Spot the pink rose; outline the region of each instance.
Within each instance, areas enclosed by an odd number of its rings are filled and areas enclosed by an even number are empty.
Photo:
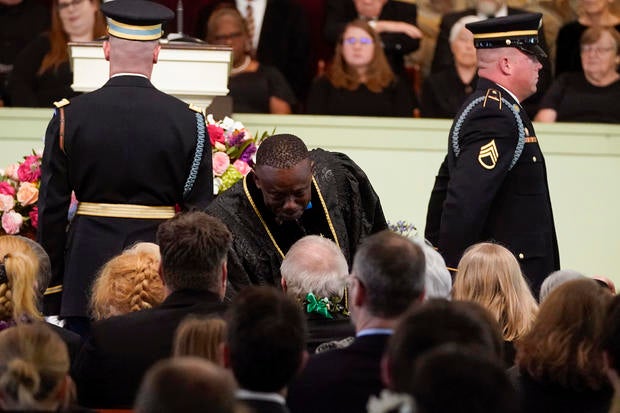
[[[30,205],[34,203],[38,200],[39,191],[36,185],[30,182],[22,182],[19,187],[16,197],[19,203],[24,206]]]
[[[29,215],[30,221],[33,228],[37,229],[38,227],[38,206],[35,205],[28,215]]]
[[[242,175],[244,176],[248,174],[250,172],[251,168],[247,163],[242,161],[238,159],[233,163],[233,167]]]
[[[15,202],[13,197],[9,195],[4,194],[0,194],[0,210],[6,212],[11,210],[14,208]]]
[[[18,213],[14,211],[10,211],[4,213],[1,220],[2,228],[7,234],[11,235],[18,234],[20,230],[23,220],[22,216]]]
[[[0,183],[0,194],[8,195],[13,196],[15,195],[15,189],[9,182],[3,181],[1,182]]]
[[[212,146],[217,142],[223,143],[225,142],[224,133],[223,129],[215,125],[209,124],[207,126],[211,144]]]
[[[20,165],[16,163],[16,164],[9,165],[4,171],[5,175],[11,179],[16,181],[19,180],[18,174],[17,173],[19,166]]]
[[[40,163],[40,158],[36,155],[31,155],[26,157],[24,162],[20,165],[17,171],[18,176],[20,181],[32,182],[36,182],[40,178],[41,174]]]
[[[230,165],[230,159],[225,152],[217,152],[212,155],[213,172],[215,176],[220,176],[227,170]]]

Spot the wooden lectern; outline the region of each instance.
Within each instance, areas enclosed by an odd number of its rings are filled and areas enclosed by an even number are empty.
[[[158,62],[154,67],[151,80],[155,87],[188,103],[192,103],[205,108],[209,105],[215,96],[224,96],[228,94],[228,79],[232,56],[232,49],[228,47],[205,45],[207,44],[163,42]],[[89,92],[103,86],[109,78],[109,62],[105,60],[101,42],[90,42],[78,43],[70,42],[69,47],[70,59],[74,76],[72,87],[76,92]]]

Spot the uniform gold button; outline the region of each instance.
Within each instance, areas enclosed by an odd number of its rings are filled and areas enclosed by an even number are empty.
[[[524,254],[523,253],[519,253],[518,257],[520,258],[518,259],[524,259]]]
[[[534,163],[535,161],[536,163],[537,159],[534,155],[532,159]]]

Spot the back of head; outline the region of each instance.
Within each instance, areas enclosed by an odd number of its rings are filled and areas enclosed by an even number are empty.
[[[448,345],[432,350],[420,357],[416,365],[412,383],[414,397],[420,413],[514,413],[519,412],[517,395],[503,367],[498,361],[483,354],[478,353],[452,345]]]
[[[148,244],[151,246],[140,245],[136,248],[129,249],[107,262],[101,269],[93,285],[90,303],[92,316],[98,320],[135,311],[152,308],[163,301],[165,294],[164,288],[159,274],[160,256],[158,247],[154,244]]]
[[[277,134],[269,137],[262,142],[257,151],[256,156],[256,168],[263,166],[267,166],[279,169],[288,169],[293,167],[303,160],[308,158],[309,152],[304,142],[297,136],[289,134]]]
[[[599,389],[606,381],[602,365],[602,357],[599,345],[599,340],[604,328],[604,322],[607,306],[611,299],[609,292],[590,279],[568,281],[554,289],[540,306],[539,314],[529,333],[517,343],[517,356],[516,363],[521,371],[529,373],[534,379],[548,381],[573,390]]]
[[[546,277],[541,285],[539,296],[539,302],[543,302],[553,289],[557,288],[557,287],[566,282],[573,280],[587,278],[583,274],[577,271],[572,270],[568,269],[558,270],[553,272]]]
[[[390,380],[389,387],[396,392],[412,393],[412,379],[415,365],[418,358],[425,352],[431,349],[442,345],[451,343],[461,347],[467,347],[491,357],[497,358],[497,335],[493,328],[479,312],[472,310],[470,304],[459,302],[452,302],[438,299],[429,301],[408,311],[399,322],[392,337],[390,338],[386,352]]]
[[[411,240],[423,249],[425,260],[425,299],[440,298],[450,299],[452,288],[452,278],[443,258],[439,252],[426,242],[423,238],[416,237]]]
[[[366,304],[368,312],[374,316],[386,318],[395,318],[401,314],[415,301],[421,299],[424,293],[425,279],[424,275],[425,267],[425,258],[421,248],[409,239],[392,231],[386,230],[366,237],[358,248],[354,258],[352,273],[365,287],[367,300]]]
[[[37,306],[37,286],[39,271],[39,261],[31,246],[19,237],[8,235],[0,237],[0,320],[18,323],[27,320],[36,320],[41,318]]]
[[[180,357],[159,361],[149,369],[144,377],[136,398],[133,410],[137,413],[201,413],[207,411],[211,413],[233,413],[235,409],[235,399],[234,395],[235,387],[234,381],[227,371],[206,360],[196,357]]]
[[[51,270],[51,262],[49,256],[43,247],[38,243],[29,238],[18,235],[14,237],[24,242],[28,245],[37,257],[38,266],[37,285],[37,289],[40,295],[42,295],[48,287],[52,275]]]
[[[67,405],[71,401],[68,388],[62,388],[68,385],[69,357],[67,348],[63,340],[45,324],[40,323],[18,325],[0,332],[0,399],[0,407],[4,410],[44,410],[55,411]]]
[[[480,304],[491,312],[499,323],[505,340],[510,341],[516,340],[528,331],[536,316],[537,310],[537,304],[523,276],[518,262],[511,252],[498,244],[488,243],[480,243],[474,245],[466,250],[459,264],[457,274],[455,278],[453,294],[454,299],[472,301]]]
[[[160,248],[162,277],[166,287],[173,291],[184,289],[217,291],[221,280],[222,272],[222,266],[225,262],[227,254],[232,242],[232,235],[226,226],[218,219],[203,212],[195,211],[179,214],[160,225],[157,231],[157,242]]]
[[[234,297],[228,316],[228,339],[229,363],[240,387],[247,390],[263,392],[277,392],[285,388],[301,366],[305,345],[306,326],[304,317],[296,301],[271,287],[251,287],[246,288]]]
[[[334,242],[326,238],[314,235],[310,235],[302,238],[293,244],[287,253],[280,267],[281,274],[286,283],[287,293],[291,296],[303,300],[309,292],[319,297],[335,298],[343,298],[348,274],[348,265],[342,252]]]
[[[220,348],[221,344],[225,342],[227,334],[227,329],[226,322],[222,319],[214,317],[203,318],[203,317],[189,316],[183,320],[176,330],[173,345],[173,354],[175,357],[184,356],[195,356],[203,358],[217,364],[223,364]]]
[[[608,307],[605,319],[601,341],[601,349],[606,352],[610,367],[616,370],[616,372],[620,372],[620,296],[615,296]]]

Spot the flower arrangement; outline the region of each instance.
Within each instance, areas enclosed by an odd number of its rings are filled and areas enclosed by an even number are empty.
[[[245,128],[242,123],[228,117],[216,122],[210,113],[206,118],[206,122],[212,149],[212,156],[214,183],[214,194],[216,195],[226,190],[248,173],[254,165],[255,159],[255,154],[259,145],[269,135],[266,131],[259,138],[254,138]]]
[[[38,211],[36,203],[38,199],[41,173],[41,154],[34,151],[32,155],[25,156],[23,161],[9,166],[4,170],[0,170],[0,204],[1,226],[0,233],[13,235],[21,233],[30,234],[34,233],[38,225]]]
[[[414,237],[418,235],[417,232],[418,232],[417,228],[414,224],[404,220],[400,220],[395,223],[388,221],[388,226],[389,230],[390,230],[406,237]]]

